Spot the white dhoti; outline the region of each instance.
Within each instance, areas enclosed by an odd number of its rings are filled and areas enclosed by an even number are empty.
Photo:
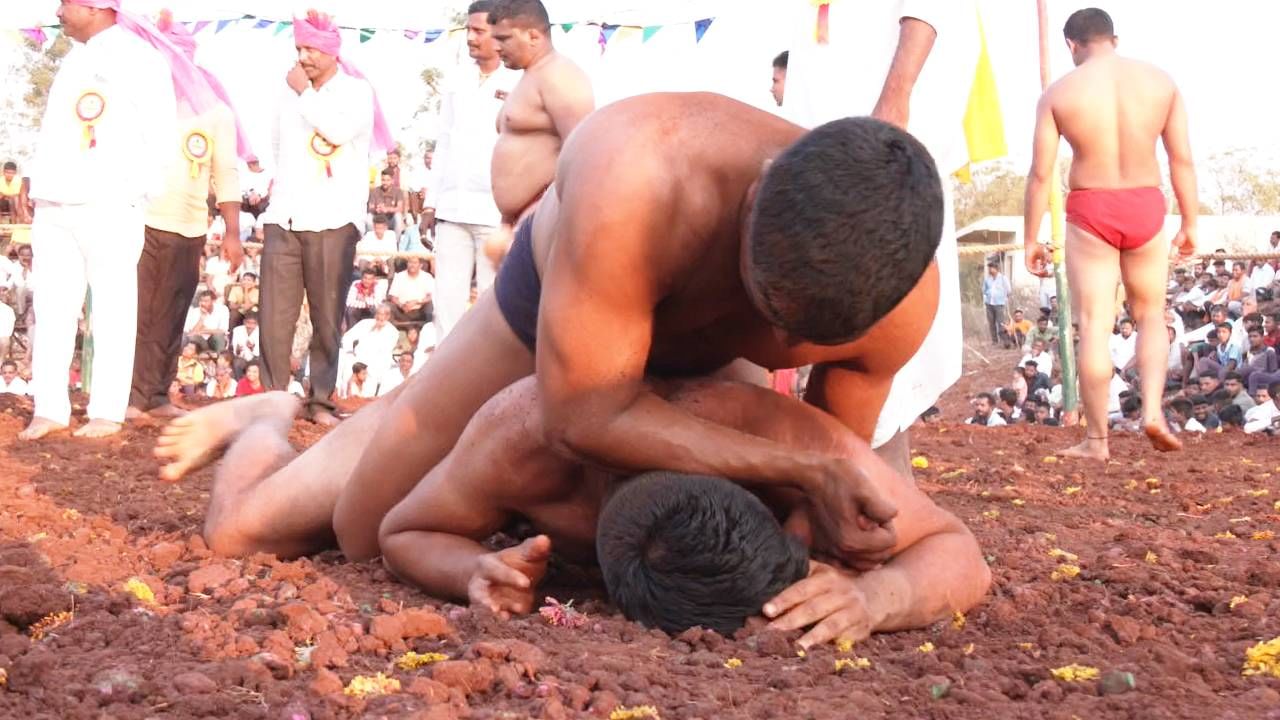
[[[35,327],[31,385],[35,399],[35,416],[63,424],[69,423],[71,411],[68,382],[80,314],[88,288],[92,291],[92,327],[94,347],[91,371],[92,382],[88,418],[123,423],[131,385],[137,322],[137,265],[144,242],[143,210],[135,206],[116,204],[67,205],[39,203],[32,230],[34,302],[40,321]]]
[[[436,291],[433,299],[435,319],[441,337],[447,336],[468,308],[472,276],[474,271],[478,293],[482,293],[493,284],[496,273],[494,265],[485,252],[485,244],[498,229],[491,226],[444,221],[437,221],[435,247]]]

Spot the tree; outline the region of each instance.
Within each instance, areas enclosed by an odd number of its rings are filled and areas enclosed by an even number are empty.
[[[1019,173],[1008,162],[999,162],[974,170],[971,184],[955,183],[954,190],[956,226],[962,228],[987,216],[1010,215],[1022,215],[1026,181],[1025,176]]]
[[[28,40],[27,44],[28,58],[23,68],[29,79],[29,88],[23,97],[28,113],[27,122],[33,127],[38,128],[44,113],[52,83],[62,60],[71,49],[71,40],[64,34],[59,33],[57,38],[43,49],[37,44]]]
[[[1207,161],[1205,174],[1217,191],[1217,214],[1260,215],[1280,214],[1280,172],[1272,168],[1262,167],[1257,150],[1237,148],[1213,155]],[[1202,212],[1213,209],[1211,205],[1202,199]]]

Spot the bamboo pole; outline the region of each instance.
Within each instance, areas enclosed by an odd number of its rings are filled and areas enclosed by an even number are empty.
[[[1063,196],[1055,157],[1054,170],[1051,177],[1049,192],[1049,211],[1051,227],[1052,256],[1058,300],[1059,361],[1062,372],[1063,410],[1067,418],[1074,418],[1077,410],[1078,400],[1070,292],[1067,280],[1065,265]],[[1048,89],[1051,79],[1047,0],[1037,0],[1039,35],[1040,77],[1042,90]]]

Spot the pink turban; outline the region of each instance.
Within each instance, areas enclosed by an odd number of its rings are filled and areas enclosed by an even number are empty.
[[[247,162],[256,161],[256,157],[252,151],[246,134],[240,122],[239,116],[230,100],[229,94],[215,76],[207,70],[198,66],[197,69],[216,97],[231,110],[235,121],[237,140],[237,156]],[[190,60],[194,61],[196,42],[193,35],[181,24],[174,21],[169,10],[162,10],[156,25],[166,38]]]
[[[304,18],[295,18],[294,25],[295,43],[300,47],[308,47],[338,58],[339,65],[344,72],[357,79],[366,79],[364,75],[350,62],[341,56],[341,39],[338,28],[329,16],[314,10],[309,10]],[[374,89],[373,94],[374,108],[373,149],[387,151],[395,148],[395,144]]]
[[[201,72],[187,56],[169,40],[149,20],[122,9],[120,0],[69,0],[72,4],[92,8],[114,10],[117,16],[117,25],[144,40],[158,51],[165,59],[170,67],[176,98],[181,101],[185,100],[197,112],[205,112],[217,104],[218,98]]]

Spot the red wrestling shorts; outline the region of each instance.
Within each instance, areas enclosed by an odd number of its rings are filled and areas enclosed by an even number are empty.
[[[1087,189],[1070,191],[1066,201],[1066,221],[1106,242],[1121,251],[1138,249],[1158,235],[1163,226],[1166,210],[1166,203],[1162,191],[1155,187],[1122,189]]]

